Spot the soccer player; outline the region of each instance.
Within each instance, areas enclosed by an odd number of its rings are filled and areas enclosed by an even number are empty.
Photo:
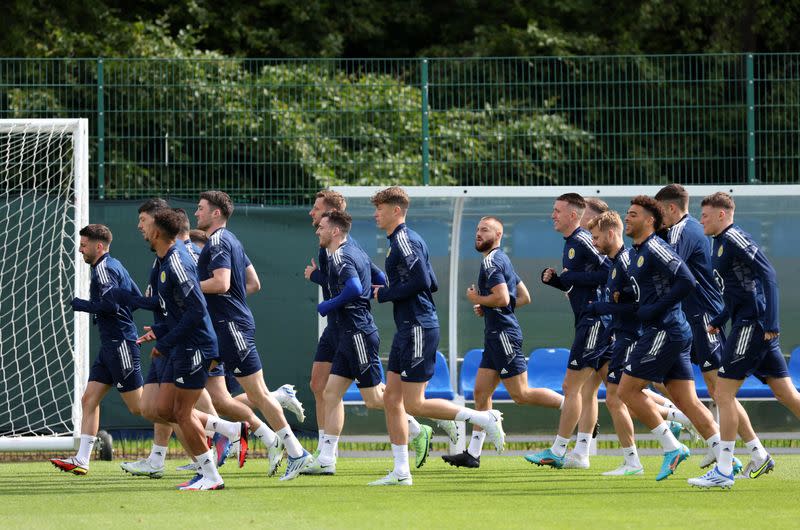
[[[228,369],[234,374],[246,393],[248,400],[259,409],[276,432],[263,423],[253,432],[271,452],[268,474],[274,473],[281,456],[280,445],[284,446],[288,454],[287,470],[281,480],[292,480],[312,460],[311,455],[303,449],[285,418],[281,406],[269,392],[264,381],[261,362],[255,343],[255,324],[252,313],[246,303],[246,295],[260,290],[258,275],[239,241],[226,225],[234,210],[233,203],[228,195],[221,191],[208,191],[201,193],[196,214],[198,228],[205,231],[210,240],[202,250],[198,264],[201,288],[206,298],[219,343],[220,356]],[[220,381],[208,389],[218,410],[235,418],[254,417],[253,412],[231,397],[224,385],[224,377],[213,377]]]
[[[553,408],[561,407],[563,397],[549,389],[528,387],[527,362],[521,350],[523,340],[522,332],[514,310],[531,302],[531,297],[525,285],[516,273],[509,258],[502,250],[503,224],[497,217],[485,216],[480,219],[476,230],[475,249],[483,255],[476,289],[474,285],[467,289],[466,295],[472,304],[475,314],[483,318],[485,326],[484,350],[475,381],[475,410],[490,410],[492,395],[501,380],[515,403]],[[463,453],[442,456],[443,460],[453,466],[473,468],[479,467],[482,448],[486,433],[475,425],[468,448]]]
[[[336,323],[338,334],[332,366],[325,390],[326,416],[325,421],[326,429],[319,457],[302,473],[330,475],[335,473],[337,445],[344,421],[341,400],[346,391],[354,379],[368,409],[383,409],[383,384],[381,380],[380,360],[378,355],[379,335],[370,312],[371,284],[371,261],[364,251],[348,237],[352,222],[350,215],[336,209],[322,215],[317,230],[320,245],[328,254],[328,287],[331,297],[318,305],[318,312]],[[429,448],[431,430],[430,426],[421,426],[412,418],[407,419],[415,425],[418,432],[425,431],[426,436],[418,436],[425,444],[417,449],[417,468],[423,464]]]
[[[563,271],[560,277],[553,268],[544,269],[541,277],[543,283],[567,292],[575,321],[575,335],[562,388],[564,393],[564,398],[557,435],[551,448],[524,457],[531,463],[554,467],[589,468],[588,453],[594,422],[586,424],[587,431],[578,432],[574,451],[565,459],[569,439],[581,416],[583,396],[582,389],[607,360],[606,353],[610,345],[601,318],[585,314],[586,307],[597,300],[598,289],[606,280],[611,263],[593,247],[591,234],[579,225],[586,206],[585,200],[578,193],[568,193],[560,196],[555,200],[552,216],[555,230],[561,233],[565,239],[562,261]]]
[[[315,395],[317,410],[317,420],[319,432],[318,447],[314,454],[314,459],[318,457],[326,440],[324,424],[329,413],[325,403],[325,390],[330,373],[337,346],[340,342],[336,319],[329,316],[325,329],[320,338],[312,367],[311,388]],[[314,228],[318,228],[323,214],[334,210],[346,211],[346,200],[340,193],[330,190],[322,190],[316,194],[315,203],[309,212]],[[324,300],[332,298],[328,282],[329,260],[327,250],[321,246],[318,257],[318,264],[313,259],[310,265],[305,268],[304,275],[306,279],[321,286]],[[416,451],[416,467],[421,467],[426,460],[431,441],[432,431],[422,426],[412,417],[408,416],[411,445]],[[435,420],[438,426],[447,433],[452,443],[457,444],[458,432],[455,422],[444,420]],[[386,281],[384,273],[370,261],[371,285],[385,285]],[[380,401],[364,401],[367,407],[383,410],[383,383],[380,383]],[[341,399],[337,399],[340,408],[335,417],[344,418],[344,409]],[[356,240],[348,232],[347,240],[353,245],[363,250]],[[308,470],[309,474],[315,474],[317,466]],[[342,425],[336,430],[341,433]]]
[[[195,229],[191,229],[189,232],[189,236],[190,240],[197,248],[201,250],[207,244],[208,238],[203,230]]]
[[[764,253],[751,237],[734,223],[735,203],[731,196],[722,191],[703,198],[701,220],[705,234],[713,237],[711,257],[714,277],[723,295],[724,309],[710,320],[707,331],[716,335],[730,318],[732,324],[729,336],[723,348],[721,365],[718,372],[716,402],[719,408],[721,436],[717,465],[702,477],[689,479],[690,484],[702,487],[731,487],[734,482],[734,445],[740,417],[735,397],[746,376],[754,375],[769,385],[778,401],[786,406],[795,416],[800,417],[800,396],[791,381],[778,339],[780,333],[778,291],[775,271]],[[743,472],[743,477],[756,478],[771,471],[776,464],[757,439],[745,443],[752,458]]]
[[[150,454],[147,458],[132,462],[123,462],[120,467],[125,471],[135,475],[147,476],[151,478],[162,478],[168,445],[173,429],[169,424],[160,421],[157,411],[157,398],[162,370],[166,360],[165,356],[151,357],[151,364],[144,381],[141,400],[141,410],[143,416],[154,423],[153,434],[153,443]],[[168,202],[160,198],[152,198],[145,201],[138,209],[138,222],[137,227],[143,238],[150,246],[151,251],[155,251],[148,239],[148,235],[152,230],[153,217],[156,211],[169,208]],[[152,266],[148,285],[145,291],[145,297],[151,297],[156,295],[158,287],[158,275],[160,268],[160,259],[156,256]],[[155,311],[153,320],[157,324],[162,322],[164,317],[160,311]]]
[[[707,331],[710,319],[722,312],[723,306],[722,295],[713,277],[709,241],[700,222],[688,213],[689,195],[685,188],[678,184],[671,184],[662,188],[654,197],[660,204],[664,213],[664,226],[668,228],[667,240],[687,266],[697,282],[696,286],[681,303],[682,310],[692,330],[692,342],[691,361],[700,368],[711,398],[716,401],[717,372],[721,364],[721,354],[725,340],[724,332],[712,334]],[[739,415],[738,428],[743,440],[759,443],[749,418],[745,410],[737,400],[736,405]],[[703,469],[715,462],[717,453],[713,450],[709,450],[700,465]]]
[[[692,341],[691,330],[679,305],[697,283],[685,264],[670,246],[655,233],[662,224],[663,215],[658,201],[642,195],[633,198],[625,219],[625,232],[633,241],[628,274],[638,307],[637,316],[642,325],[643,333],[629,354],[618,389],[618,395],[633,414],[657,437],[665,452],[661,468],[656,477],[657,482],[667,478],[690,453],[688,448],[677,440],[660,414],[657,406],[643,391],[651,382],[664,383],[677,407],[684,412],[711,447],[718,430],[711,414],[697,398],[689,356]]]
[[[397,329],[390,352],[386,387],[384,397],[386,418],[394,459],[394,469],[384,477],[369,484],[376,486],[401,485],[410,486],[412,481],[408,460],[408,426],[406,412],[412,415],[446,420],[467,421],[483,428],[499,453],[503,450],[505,434],[502,429],[502,414],[497,410],[484,411],[462,408],[447,400],[425,398],[425,387],[433,375],[439,336],[439,325],[432,294],[439,288],[429,258],[427,245],[417,233],[407,227],[405,221],[410,201],[406,192],[398,186],[392,186],[376,193],[371,200],[376,209],[374,215],[378,228],[386,232],[390,246],[387,254],[385,268],[389,285],[373,287],[373,296],[379,303],[392,302],[394,318]]]
[[[75,298],[70,302],[73,310],[91,313],[94,324],[98,326],[101,345],[99,353],[91,368],[88,383],[81,402],[83,409],[79,450],[74,457],[49,459],[58,469],[78,475],[88,474],[91,453],[98,432],[100,403],[111,387],[115,386],[131,413],[139,416],[143,382],[140,365],[140,354],[136,339],[136,329],[129,306],[117,304],[110,292],[114,287],[126,290],[137,296],[141,294],[123,265],[109,253],[113,233],[105,226],[100,224],[90,224],[80,230],[79,250],[85,262],[91,266],[90,300]]]
[[[606,404],[623,451],[624,463],[615,469],[602,474],[606,476],[624,476],[639,475],[644,472],[634,440],[634,430],[632,420],[627,408],[618,396],[618,386],[627,357],[640,335],[640,324],[635,315],[636,307],[633,302],[633,291],[628,281],[628,268],[630,264],[629,249],[625,247],[622,236],[623,226],[620,216],[615,211],[608,211],[591,220],[588,225],[595,247],[611,261],[612,266],[600,300],[589,305],[586,310],[587,314],[597,316],[610,315],[611,319],[609,330],[614,339],[609,363],[599,372],[606,376]]]
[[[178,487],[183,490],[214,490],[224,488],[224,483],[217,470],[215,454],[206,445],[205,430],[218,432],[232,439],[238,439],[246,452],[248,423],[232,423],[193,409],[206,382],[208,371],[218,359],[216,338],[195,271],[193,261],[186,251],[183,243],[176,243],[176,237],[180,230],[180,216],[171,209],[160,209],[154,213],[147,236],[160,260],[160,266],[156,296],[135,300],[134,305],[160,311],[164,318],[146,330],[146,334],[138,339],[138,343],[155,341],[152,356],[167,356],[163,366],[157,399],[158,416],[163,420],[179,425],[186,448],[198,463],[201,469],[195,478]]]

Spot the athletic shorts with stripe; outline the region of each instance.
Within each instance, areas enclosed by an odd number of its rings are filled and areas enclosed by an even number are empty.
[[[88,380],[115,387],[122,393],[134,390],[143,386],[143,379],[141,371],[139,346],[134,341],[118,340],[112,340],[102,346],[96,359],[91,367]]]
[[[337,351],[332,363],[331,374],[354,380],[358,388],[368,388],[376,386],[382,382],[382,373],[379,355],[379,349],[380,341],[378,331],[369,334],[346,332],[340,334]]]
[[[693,380],[694,376],[690,361],[691,337],[678,334],[671,334],[667,331],[651,326],[646,328],[630,353],[623,373],[648,381],[661,383],[671,380]]]
[[[215,322],[215,330],[217,335],[220,358],[225,365],[227,371],[238,377],[248,376],[262,369],[261,360],[256,347],[254,330],[244,328],[233,321]]]
[[[626,333],[617,331],[614,335],[614,339],[611,349],[611,357],[609,363],[607,381],[610,384],[619,384],[625,366],[630,355],[638,339],[638,334]]]
[[[589,367],[598,371],[608,359],[605,355],[610,346],[610,336],[606,333],[602,321],[598,318],[586,318],[581,320],[575,330],[575,337],[570,352],[568,364],[568,369],[579,370]]]
[[[388,370],[400,374],[402,381],[411,382],[427,382],[433,377],[440,330],[438,327],[432,328],[427,328],[417,325],[412,327],[399,330],[395,334],[389,356]]]
[[[766,342],[764,335],[763,327],[758,322],[742,320],[732,326],[730,335],[724,346],[722,356],[722,363],[717,376],[729,379],[743,380],[750,375],[754,375],[764,382],[769,377],[780,378],[789,377],[787,366],[780,348],[778,337]]]
[[[518,330],[510,329],[502,331],[492,331],[485,334],[484,349],[481,360],[480,367],[497,371],[501,379],[505,379],[527,372],[527,363],[521,351],[522,343],[522,335]]]
[[[211,363],[217,355],[216,351],[212,352],[204,352],[200,349],[177,346],[166,359],[162,373],[161,383],[173,383],[176,387],[184,389],[200,389],[205,388]]]
[[[690,318],[686,317],[691,329],[693,338],[690,359],[692,363],[699,366],[702,372],[716,370],[720,367],[722,350],[725,339],[724,331],[720,330],[718,334],[709,334],[707,330],[710,320],[708,313]]]
[[[332,363],[336,353],[338,338],[338,329],[330,324],[328,323],[319,339],[314,359],[314,362],[323,362]]]

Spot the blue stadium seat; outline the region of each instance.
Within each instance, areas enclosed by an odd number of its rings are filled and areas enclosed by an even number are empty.
[[[747,399],[772,398],[775,396],[769,386],[763,383],[754,376],[750,376],[745,379],[743,384],[740,388],[737,394],[737,398]]]
[[[699,366],[695,364],[692,364],[693,371],[694,375],[695,385],[697,396],[701,399],[709,399],[709,393],[707,385],[702,375],[702,372]]]
[[[792,352],[788,365],[788,370],[793,383],[796,388],[800,391],[800,346]]]
[[[773,398],[773,393],[769,387],[753,376],[749,376],[744,382],[737,394],[737,398],[746,399]],[[708,389],[699,366],[692,364],[695,380],[695,385],[697,394],[700,399],[710,399]]]
[[[349,402],[359,402],[364,401],[354,381],[348,388],[343,397],[345,404]],[[381,380],[385,383],[386,379],[382,363],[381,366]]]
[[[464,357],[462,363],[459,381],[459,386],[464,396],[465,400],[474,400],[474,391],[475,381],[482,356],[483,349],[472,349],[467,352]],[[500,383],[492,396],[492,400],[511,400],[510,396],[504,385]]]
[[[562,385],[569,357],[569,350],[565,348],[540,348],[531,352],[528,362],[528,380],[529,386],[534,387],[548,388],[562,394]]]
[[[437,351],[434,375],[427,385],[425,393],[426,398],[438,398],[451,400],[456,396],[450,381],[450,374],[447,362],[444,356],[441,352]]]

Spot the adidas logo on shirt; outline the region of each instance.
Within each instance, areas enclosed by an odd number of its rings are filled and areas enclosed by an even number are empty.
[[[407,377],[407,374],[405,370],[401,372],[401,376],[403,377]]]
[[[237,374],[241,374],[241,370],[237,367],[236,367],[233,372],[233,373]]]
[[[576,360],[572,360],[574,361],[571,361],[570,365],[575,366],[579,365],[578,364]]]
[[[725,373],[724,367],[720,367],[719,369],[719,373]]]
[[[630,371],[632,369],[630,364],[628,364],[627,366],[626,364],[625,370],[629,370]]]
[[[123,385],[121,383],[117,383],[116,387],[119,389],[123,388]]]
[[[180,377],[175,380],[178,383],[184,384],[184,381],[182,377]]]
[[[503,368],[500,373],[504,375],[509,373],[508,372],[507,369]]]
[[[711,365],[709,361],[706,361],[703,366],[705,368],[710,367]]]

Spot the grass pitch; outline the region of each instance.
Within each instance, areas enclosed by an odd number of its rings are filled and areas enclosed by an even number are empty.
[[[340,458],[335,477],[300,477],[288,483],[265,477],[266,460],[250,460],[242,470],[229,463],[221,469],[227,489],[216,492],[178,492],[173,486],[189,476],[172,470],[184,461],[167,461],[167,475],[159,480],[128,476],[119,469],[119,462],[93,461],[89,475],[82,477],[61,473],[48,462],[0,463],[0,527],[4,529],[131,528],[242,528],[450,528],[797,528],[800,512],[800,456],[777,455],[775,471],[756,480],[738,480],[731,491],[705,491],[689,487],[685,479],[701,474],[698,455],[684,462],[673,476],[661,482],[654,481],[661,457],[644,457],[646,475],[637,477],[599,477],[600,472],[614,468],[622,461],[620,457],[594,456],[590,470],[557,470],[535,467],[519,457],[483,455],[480,470],[450,468],[438,457],[431,457],[423,468],[415,471],[413,487],[367,487],[365,483],[383,476],[391,467],[391,458]]]

